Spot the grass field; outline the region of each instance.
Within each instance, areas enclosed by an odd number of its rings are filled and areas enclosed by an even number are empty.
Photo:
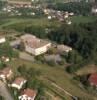
[[[43,17],[41,18],[8,18],[3,20],[3,18],[0,25],[1,28],[12,29],[21,29],[21,30],[28,26],[32,26],[30,25],[40,27],[44,27],[44,28],[48,26],[59,26],[60,24],[60,22],[56,20],[49,21],[47,18]]]
[[[78,84],[74,82],[72,82],[72,77],[66,73],[64,69],[59,67],[61,67],[62,66],[58,67],[54,66],[56,67],[51,67],[47,65],[39,63],[33,63],[25,61],[19,59],[11,62],[10,63],[10,64],[15,71],[19,65],[25,64],[28,68],[31,67],[35,68],[36,69],[41,71],[43,77],[47,77],[49,79],[53,81],[61,87],[71,93],[72,95],[85,98],[85,100],[94,100],[93,97],[94,99],[93,95],[86,93],[86,91],[81,89],[81,88],[77,86]]]
[[[33,18],[29,17],[31,18],[27,17],[23,17],[25,18],[19,17],[20,18],[16,17],[9,18],[11,17],[7,18],[5,18],[0,21],[1,23],[0,24],[0,28],[8,29],[23,30],[25,27],[33,25],[31,26],[33,26],[45,28],[49,26],[59,27],[62,23],[56,20],[49,20],[45,17],[35,17]],[[82,23],[86,23],[91,22],[96,20],[97,18],[96,16],[75,16],[71,18],[72,23],[76,23],[77,24]]]
[[[84,75],[97,72],[97,66],[93,64],[86,66],[77,71],[76,74],[80,75]]]
[[[86,23],[91,22],[97,20],[97,17],[95,16],[75,16],[71,18],[71,20],[72,22],[77,24],[82,23]]]

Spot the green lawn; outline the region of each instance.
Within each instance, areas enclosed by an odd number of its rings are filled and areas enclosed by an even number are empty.
[[[3,28],[3,27],[9,29],[19,29],[23,30],[26,26],[32,26],[30,25],[40,27],[52,26],[56,26],[57,27],[61,25],[62,23],[56,20],[52,20],[50,21],[45,17],[35,17],[33,18],[29,17],[31,18],[27,17],[29,18],[25,17],[23,18],[21,17],[17,18],[19,17],[14,17],[10,18],[11,17],[7,18],[2,19],[4,18],[2,18],[1,22],[0,20],[0,27]],[[72,24],[73,23],[78,23],[76,24],[82,23],[86,23],[94,21],[97,19],[97,17],[93,16],[75,16],[71,17]]]
[[[75,73],[79,75],[84,75],[97,72],[97,66],[93,64],[89,65],[83,67],[79,70]]]
[[[79,24],[80,23],[86,23],[91,22],[97,20],[97,17],[95,16],[73,16],[71,19],[72,22],[75,23]]]
[[[93,98],[93,95],[87,93],[85,92],[87,91],[83,90],[77,86],[79,84],[72,82],[71,76],[67,74],[63,68],[59,68],[62,66],[58,67],[54,66],[56,67],[51,67],[47,65],[43,64],[33,63],[25,61],[18,59],[20,60],[17,60],[10,62],[10,64],[12,67],[12,68],[16,70],[18,66],[24,64],[28,67],[32,67],[36,69],[41,71],[43,77],[46,77],[53,81],[64,89],[71,93],[72,95],[85,98],[85,100],[93,100],[94,96]]]
[[[25,27],[29,26],[33,25],[31,26],[44,27],[44,28],[48,26],[53,26],[57,27],[60,26],[61,23],[60,22],[56,20],[52,20],[50,21],[45,17],[42,17],[38,18],[8,18],[3,20],[2,18],[2,23],[0,25],[1,28],[10,29],[18,29],[16,30],[21,29],[22,31]]]

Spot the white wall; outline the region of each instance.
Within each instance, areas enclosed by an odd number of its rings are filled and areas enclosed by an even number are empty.
[[[35,94],[33,97],[28,97],[28,96],[24,94],[25,95],[22,95],[18,97],[19,99],[20,100],[34,100],[36,96]]]
[[[38,48],[35,50],[35,55],[39,55],[45,53],[47,50],[47,46],[42,46],[44,47]]]
[[[32,48],[26,45],[25,47],[25,51],[27,51],[27,52],[32,54],[35,55],[35,49]]]
[[[35,49],[30,47],[26,45],[25,50],[29,53],[33,54],[34,55],[39,55],[44,53],[47,52],[48,49],[51,45],[51,43],[48,43],[48,44],[39,48],[37,48]]]
[[[24,84],[26,83],[26,80],[20,83],[22,84],[19,85],[14,83],[13,82],[11,86],[18,89],[21,89]]]
[[[6,41],[5,38],[1,38],[0,41],[0,43],[4,43]]]

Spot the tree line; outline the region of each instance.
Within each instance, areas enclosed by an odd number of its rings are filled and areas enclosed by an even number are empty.
[[[82,15],[86,15],[90,14],[92,6],[92,3],[80,2],[71,2],[67,3],[62,3],[50,4],[49,3],[48,8],[51,8],[56,10],[65,11],[74,12],[76,14]]]
[[[40,31],[34,34],[37,36],[43,38],[47,38],[58,43],[59,44],[64,44],[69,46],[73,48],[73,51],[67,55],[69,56],[65,58],[68,59],[66,60],[74,66],[74,67],[71,67],[76,69],[83,66],[84,65],[88,63],[91,63],[92,62],[96,64],[97,58],[97,30],[96,25],[97,27],[97,21],[94,22],[84,23],[77,24],[67,25],[63,23],[61,26],[56,28],[50,27],[47,29],[49,30],[48,33],[44,33],[43,30],[41,33],[41,29],[36,31]],[[34,28],[30,26],[25,28],[25,32],[27,32],[33,34],[33,32]]]

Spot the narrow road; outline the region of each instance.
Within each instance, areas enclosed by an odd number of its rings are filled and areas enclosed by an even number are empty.
[[[14,100],[11,95],[7,88],[5,83],[1,81],[0,82],[0,95],[4,97],[5,99],[6,100]]]

